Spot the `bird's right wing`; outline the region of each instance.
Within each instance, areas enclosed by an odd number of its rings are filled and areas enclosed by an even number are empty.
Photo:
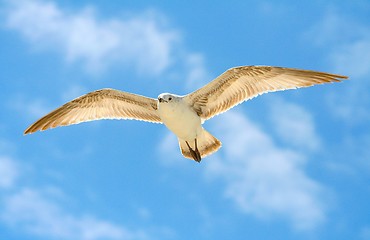
[[[194,109],[201,118],[205,120],[224,112],[242,102],[264,93],[311,86],[318,84],[334,82],[338,82],[342,79],[346,79],[348,77],[335,74],[306,70],[267,66],[243,66],[229,69],[214,80],[196,91],[187,95],[185,99]]]
[[[28,134],[40,130],[42,131],[51,128],[70,125],[88,121],[103,119],[133,119],[158,123],[162,122],[157,112],[157,102],[155,99],[116,90],[112,89],[101,89],[87,94],[77,98],[67,103],[46,115],[37,121],[25,130],[24,134]]]

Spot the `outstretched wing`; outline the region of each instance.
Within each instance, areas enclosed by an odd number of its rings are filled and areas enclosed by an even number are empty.
[[[67,103],[46,115],[37,121],[25,130],[24,134],[28,134],[40,130],[42,131],[51,128],[70,125],[88,121],[103,119],[133,119],[159,123],[161,123],[161,120],[157,113],[157,103],[155,99],[149,98],[142,96],[112,89],[101,89],[87,94],[77,98]]]
[[[205,120],[224,112],[242,102],[264,93],[269,92],[313,86],[311,85],[333,82],[338,82],[342,79],[346,79],[348,77],[339,75],[321,72],[288,68],[265,66],[243,66],[229,69],[210,83],[192,93],[188,94],[185,98],[188,103],[192,106],[200,117]]]

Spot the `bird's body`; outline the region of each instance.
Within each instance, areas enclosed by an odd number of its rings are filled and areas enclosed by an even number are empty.
[[[200,161],[202,157],[212,153],[218,149],[221,145],[219,141],[205,130],[202,128],[202,119],[184,96],[180,96],[173,94],[165,93],[158,96],[158,113],[164,125],[177,136],[182,154],[197,161]]]
[[[162,123],[177,136],[182,154],[187,158],[200,162],[202,158],[218,150],[221,146],[221,142],[202,127],[203,122],[229,109],[242,102],[267,92],[306,87],[318,84],[333,82],[337,82],[348,77],[328,73],[288,68],[264,66],[245,66],[230,69],[205,86],[185,96],[166,93],[161,94],[155,99],[112,89],[103,89],[88,93],[65,104],[40,119],[25,130],[25,134],[32,133],[36,131],[83,122],[102,119],[131,119]]]
[[[200,134],[202,130],[201,119],[197,114],[184,99],[184,97],[171,94],[161,94],[158,98],[163,99],[162,102],[158,102],[158,113],[164,125],[174,133],[181,139],[188,141],[192,141]],[[172,100],[164,100],[169,98]]]

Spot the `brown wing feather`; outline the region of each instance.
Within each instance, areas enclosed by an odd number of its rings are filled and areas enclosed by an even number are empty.
[[[243,66],[229,69],[214,80],[208,84],[185,97],[189,104],[193,107],[200,117],[206,120],[227,110],[242,102],[264,93],[312,86],[312,85],[333,82],[338,82],[342,79],[347,79],[347,77],[339,75],[321,72],[288,68],[265,66]]]
[[[78,123],[102,119],[133,119],[159,123],[161,123],[161,120],[157,113],[157,103],[155,99],[149,98],[142,96],[112,89],[102,89],[86,94],[67,103],[46,115],[37,121],[25,130],[24,134],[27,134],[35,132],[39,130],[44,130],[61,126],[65,126]]]

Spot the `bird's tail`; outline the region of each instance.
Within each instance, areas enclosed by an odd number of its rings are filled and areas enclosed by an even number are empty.
[[[200,155],[202,158],[218,150],[221,146],[221,142],[207,131],[203,129],[201,133],[197,138],[197,145]],[[191,151],[189,147],[190,146],[193,150],[195,150],[195,140],[193,141],[188,142],[189,145],[187,145],[185,141],[179,138],[178,140],[181,151],[184,157],[191,159],[195,158],[191,155]]]

